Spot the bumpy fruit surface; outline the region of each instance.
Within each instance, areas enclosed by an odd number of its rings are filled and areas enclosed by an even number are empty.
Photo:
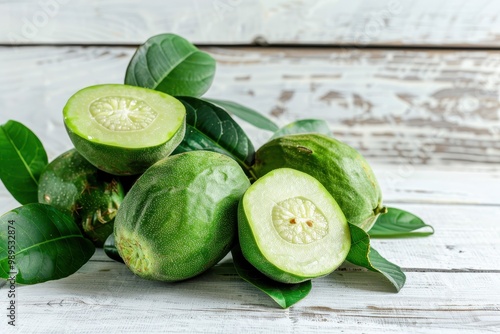
[[[106,173],[93,166],[74,149],[60,155],[49,164],[39,178],[38,198],[39,202],[53,206],[62,211],[71,215],[85,235],[97,246],[101,248],[107,237],[113,232],[113,225],[115,216],[124,196],[123,188],[117,177]]]
[[[298,134],[296,135],[288,135],[274,139],[261,147],[256,153],[255,163],[252,168],[256,176],[260,177],[275,169],[285,167],[292,168],[307,173],[321,182],[338,203],[349,223],[356,225],[366,231],[372,227],[379,215],[388,211],[382,204],[382,196],[381,191],[372,169],[360,153],[350,146],[335,139],[319,134]]]
[[[219,153],[204,151],[193,151],[168,157],[151,166],[134,184],[124,199],[116,218],[114,235],[116,246],[120,255],[130,270],[137,275],[147,279],[166,281],[179,281],[198,275],[213,266],[229,252],[237,236],[237,210],[238,202],[250,183],[242,168],[232,159]]]

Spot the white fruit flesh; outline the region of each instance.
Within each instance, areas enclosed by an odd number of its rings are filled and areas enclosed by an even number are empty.
[[[328,221],[314,203],[304,198],[297,197],[293,197],[280,202],[275,205],[272,210],[272,219],[275,228],[280,236],[287,241],[296,244],[307,244],[321,239],[327,235],[328,231]]]
[[[149,147],[160,145],[170,140],[178,130],[182,128],[185,115],[185,109],[181,102],[166,94],[142,88],[124,85],[98,85],[83,89],[72,96],[64,109],[64,121],[71,131],[92,142],[114,146],[129,148]]]
[[[99,124],[112,131],[128,131],[141,130],[149,127],[156,118],[158,114],[153,108],[144,101],[137,98],[133,98],[118,96],[106,96],[98,99],[92,102],[89,107],[89,111],[92,116]]]
[[[348,227],[345,217],[335,201],[323,186],[314,178],[302,172],[286,168],[274,170],[255,182],[249,189],[243,198],[243,205],[246,217],[259,250],[268,261],[281,270],[296,275],[314,277],[328,274],[339,266],[346,257],[350,247],[350,236]]]

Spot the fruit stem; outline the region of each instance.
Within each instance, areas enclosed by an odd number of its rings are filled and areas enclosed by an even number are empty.
[[[380,214],[384,214],[388,212],[388,208],[385,206],[378,206],[378,207],[374,209],[374,214],[376,215]]]

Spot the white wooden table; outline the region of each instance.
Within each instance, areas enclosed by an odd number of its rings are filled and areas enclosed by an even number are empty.
[[[311,295],[286,311],[278,308],[271,299],[237,277],[229,257],[207,273],[185,282],[173,284],[146,281],[134,276],[125,266],[107,258],[100,249],[74,276],[37,285],[17,287],[18,318],[15,330],[6,324],[7,285],[0,287],[0,333],[112,333],[116,332],[293,333],[500,333],[500,15],[500,4],[495,1],[353,1],[261,1],[239,0],[184,1],[3,0],[0,7],[0,124],[14,118],[36,131],[52,159],[72,146],[62,124],[61,110],[67,99],[79,89],[92,84],[123,82],[126,66],[137,45],[157,33],[174,32],[197,44],[216,58],[218,66],[215,81],[207,96],[233,100],[252,107],[282,125],[303,117],[327,119],[335,136],[357,148],[373,166],[383,190],[386,204],[414,212],[435,228],[435,234],[429,238],[379,239],[372,242],[382,255],[401,266],[407,276],[406,286],[397,294],[381,276],[346,265],[328,277],[314,280]],[[258,148],[271,135],[240,121]],[[0,214],[19,206],[0,184]]]

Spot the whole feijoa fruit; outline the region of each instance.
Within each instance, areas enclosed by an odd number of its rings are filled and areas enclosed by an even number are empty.
[[[127,194],[117,214],[114,233],[116,247],[121,257],[132,272],[146,279],[166,281],[177,281],[187,279],[202,273],[220,261],[230,250],[237,236],[237,208],[239,200],[250,184],[248,178],[236,161],[220,153],[204,151],[192,151],[168,157],[151,166],[135,183]]]
[[[66,213],[71,215],[84,234],[98,247],[102,247],[106,239],[113,231],[113,225],[115,216],[124,196],[124,191],[120,181],[116,176],[103,172],[91,164],[73,148],[59,156],[46,166],[39,179],[38,194],[38,199],[40,203],[48,204]]]
[[[321,182],[338,203],[349,223],[356,225],[366,231],[372,227],[379,215],[387,211],[382,202],[382,194],[374,173],[368,163],[359,152],[345,143],[321,134],[298,134],[294,135],[288,135],[276,138],[265,144],[257,150],[254,164],[252,168],[256,176],[260,177],[275,169],[285,167],[292,168],[307,173]]]
[[[185,108],[181,102],[173,97],[164,93],[144,88],[117,84],[107,84],[88,87],[77,92],[69,99],[63,110],[64,123],[69,136],[75,147],[87,160],[100,169],[115,175],[127,175],[140,174],[157,161],[169,155],[182,140],[185,132]]]
[[[350,250],[351,240],[348,224],[338,204],[321,183],[308,174],[289,168],[278,168],[260,178],[248,188],[239,204],[238,219],[239,242],[244,257],[257,269],[274,280],[285,283],[297,283],[329,274],[342,264]]]

